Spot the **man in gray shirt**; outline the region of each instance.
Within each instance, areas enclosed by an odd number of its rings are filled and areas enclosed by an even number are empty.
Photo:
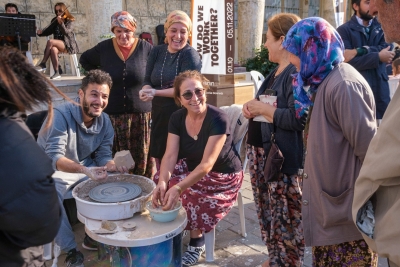
[[[78,93],[79,97],[75,101],[80,104],[68,102],[54,108],[54,116],[53,123],[47,129],[44,122],[39,133],[37,143],[43,148],[47,155],[51,158],[54,170],[70,173],[81,173],[94,180],[107,178],[107,171],[118,171],[122,173],[127,171],[126,167],[117,167],[112,159],[112,147],[114,135],[114,131],[108,115],[102,112],[107,106],[111,86],[112,88],[112,80],[108,73],[98,70],[92,70],[88,74],[82,81],[82,86]],[[79,267],[83,266],[83,254],[76,250],[77,246],[72,229],[64,209],[62,209],[62,222],[58,233],[55,239],[55,243],[64,251],[68,252],[66,259],[67,266]],[[55,179],[59,200],[62,203],[65,197],[66,186],[66,182],[60,179]],[[89,249],[96,250],[98,245],[86,235],[84,242],[83,247]],[[83,181],[86,177],[78,181]]]

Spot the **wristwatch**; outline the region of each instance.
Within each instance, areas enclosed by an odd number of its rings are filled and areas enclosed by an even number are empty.
[[[368,52],[367,48],[363,47],[359,47],[357,48],[356,49],[357,53],[356,56],[361,56],[367,54]]]

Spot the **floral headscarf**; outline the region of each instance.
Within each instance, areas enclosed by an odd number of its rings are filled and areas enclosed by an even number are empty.
[[[189,35],[190,36],[192,29],[192,22],[189,16],[184,12],[180,10],[177,10],[170,12],[164,24],[164,32],[166,33],[168,29],[172,24],[176,23],[180,23],[184,24],[187,28]]]
[[[130,31],[135,32],[135,30],[137,26],[137,22],[135,18],[129,13],[126,11],[115,12],[111,17],[111,29],[112,33],[115,27],[119,27],[130,30]]]
[[[287,50],[300,58],[300,68],[299,73],[295,74],[294,81],[294,97],[295,101],[296,117],[300,118],[313,104],[311,99],[313,95],[317,90],[319,85],[324,79],[334,68],[337,65],[343,61],[344,44],[338,32],[324,19],[317,17],[311,17],[302,20],[293,25],[287,34],[282,46]]]

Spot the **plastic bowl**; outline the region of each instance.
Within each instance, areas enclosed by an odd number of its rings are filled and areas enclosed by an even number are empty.
[[[146,203],[146,208],[149,212],[150,213],[150,217],[155,221],[160,222],[169,222],[175,220],[182,206],[182,204],[180,201],[176,204],[175,208],[167,211],[163,211],[161,207],[157,208],[153,208],[152,206],[152,202],[150,201]]]

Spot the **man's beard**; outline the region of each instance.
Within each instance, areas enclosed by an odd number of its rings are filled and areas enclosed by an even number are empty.
[[[87,99],[84,99],[83,104],[83,110],[84,114],[91,118],[95,118],[100,116],[101,114],[100,112],[100,115],[94,115],[94,114],[90,112],[90,106],[86,100]],[[105,104],[100,108],[104,109]]]
[[[360,10],[359,13],[360,18],[365,21],[369,21],[369,20],[373,19],[373,17],[370,13],[369,15],[369,11],[365,12],[364,12]]]

